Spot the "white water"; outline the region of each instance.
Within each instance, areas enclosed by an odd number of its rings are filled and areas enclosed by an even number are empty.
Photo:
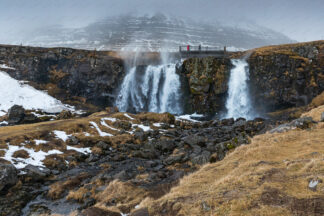
[[[182,112],[180,102],[181,98],[180,93],[180,78],[176,71],[176,64],[172,63],[168,64],[164,64],[155,66],[149,64],[143,73],[139,68],[135,67],[131,68],[124,79],[116,101],[116,106],[123,112],[140,112],[145,111],[161,113],[168,112],[175,114],[181,114]]]
[[[234,67],[231,71],[229,82],[228,99],[227,97],[226,106],[227,112],[224,118],[237,118],[242,117],[248,119],[252,119],[256,116],[251,105],[248,86],[249,74],[249,70],[248,63],[244,60],[231,60]]]

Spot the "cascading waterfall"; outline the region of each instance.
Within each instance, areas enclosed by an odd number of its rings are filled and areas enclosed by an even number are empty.
[[[181,114],[182,110],[180,102],[181,99],[180,92],[181,85],[179,76],[176,72],[176,64],[171,63],[169,64],[164,64],[155,66],[151,65],[147,66],[143,72],[141,67],[132,67],[124,79],[116,101],[116,106],[123,112],[140,112],[145,111],[161,113],[164,112],[169,112],[173,114]]]
[[[240,59],[233,59],[231,64],[235,65],[230,74],[228,96],[226,103],[226,107],[227,111],[225,118],[237,118],[242,117],[248,119],[253,119],[255,116],[251,103],[249,93],[248,83],[249,77],[249,69],[248,64],[246,60]]]

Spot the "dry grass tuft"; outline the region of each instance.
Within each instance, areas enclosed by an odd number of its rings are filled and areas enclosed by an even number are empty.
[[[97,204],[94,206],[101,208],[110,210],[114,210],[119,209],[119,211],[124,212],[129,212],[146,197],[148,193],[144,189],[137,187],[131,185],[130,183],[122,182],[121,182],[117,180],[110,182],[109,184],[104,191],[96,195],[95,198],[97,200]]]
[[[63,193],[76,187],[80,185],[82,181],[88,177],[90,176],[86,173],[81,173],[81,174],[75,177],[73,177],[63,182],[57,182],[51,185],[48,193],[47,196],[52,199],[58,199],[62,197]]]

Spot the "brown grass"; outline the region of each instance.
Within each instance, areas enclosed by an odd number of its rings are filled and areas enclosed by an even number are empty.
[[[324,180],[324,163],[323,159],[324,153],[323,143],[324,137],[324,123],[321,123],[309,131],[295,130],[280,134],[266,134],[257,136],[252,139],[252,144],[239,147],[230,154],[222,161],[212,164],[205,165],[201,170],[182,179],[179,186],[173,188],[170,193],[157,200],[148,198],[141,203],[141,207],[148,207],[152,215],[163,215],[161,210],[165,209],[172,215],[286,215],[297,214],[299,210],[303,212],[303,215],[313,215],[315,208],[311,206],[313,198],[318,197],[323,197],[324,183],[318,185],[317,191],[312,191],[308,188],[308,184],[311,179],[320,179]],[[296,206],[302,200],[306,207]],[[280,204],[280,199],[284,200]],[[207,210],[202,207],[207,206]]]
[[[63,182],[57,182],[51,185],[47,195],[48,195],[48,197],[52,199],[56,199],[61,198],[64,192],[68,190],[70,190],[80,185],[82,181],[83,180],[89,176],[87,173],[81,173],[81,174],[75,177],[73,177]]]
[[[13,157],[18,158],[25,158],[23,159],[29,158],[29,153],[25,150],[22,149],[22,150],[15,151],[13,154]]]
[[[122,212],[129,212],[138,204],[144,199],[148,193],[144,189],[137,187],[131,185],[131,184],[115,180],[115,181],[109,183],[109,184],[104,191],[96,195],[97,204],[94,206],[104,209],[113,210],[113,211],[117,209]]]

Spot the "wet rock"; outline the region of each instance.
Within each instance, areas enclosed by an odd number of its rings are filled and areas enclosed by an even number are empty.
[[[103,150],[109,150],[110,146],[106,143],[103,141],[99,141],[96,145],[97,147],[102,149]]]
[[[163,139],[165,140],[157,140],[155,143],[155,147],[159,150],[163,152],[166,152],[171,151],[175,148],[175,144],[173,140]]]
[[[27,216],[36,216],[49,215],[51,214],[51,210],[47,207],[41,204],[34,204],[30,206],[30,210]]]
[[[142,150],[138,150],[133,152],[132,155],[134,157],[136,157],[146,159],[154,159],[158,157],[158,153],[155,150],[151,149],[146,149]]]
[[[15,105],[11,107],[8,112],[8,123],[11,124],[17,124],[21,123],[24,119],[25,115],[25,110],[22,106],[16,105]]]
[[[73,145],[71,146],[75,145],[78,145],[79,144],[79,140],[74,136],[69,136],[69,137],[66,142],[67,142],[68,145]]]
[[[27,124],[32,123],[36,123],[40,121],[40,119],[38,117],[31,113],[27,114],[26,113],[23,119],[23,123]]]
[[[48,169],[44,167],[37,167],[29,164],[22,170],[26,172],[26,177],[28,177],[32,179],[34,181],[39,181],[44,180],[49,174],[50,176],[51,171]]]
[[[192,158],[191,161],[193,164],[197,164],[202,165],[209,162],[210,158],[210,154],[211,156],[210,152],[206,151],[203,151],[201,154]]]
[[[220,124],[224,126],[230,126],[234,124],[234,119],[232,118],[228,118],[230,119],[225,119],[221,120]]]
[[[192,147],[194,146],[198,146],[197,145],[202,147],[205,146],[205,138],[201,136],[193,135],[189,135],[191,136],[188,136],[182,139],[183,141]]]
[[[13,165],[9,164],[0,164],[0,191],[4,189],[6,187],[14,186],[17,182],[18,181],[17,172],[16,168]]]
[[[113,179],[118,179],[122,181],[128,180],[130,176],[129,175],[125,170],[122,171],[113,176],[115,178]]]
[[[144,141],[146,140],[148,136],[142,129],[139,128],[138,127],[134,133],[135,140],[136,139],[138,139],[143,142]]]

